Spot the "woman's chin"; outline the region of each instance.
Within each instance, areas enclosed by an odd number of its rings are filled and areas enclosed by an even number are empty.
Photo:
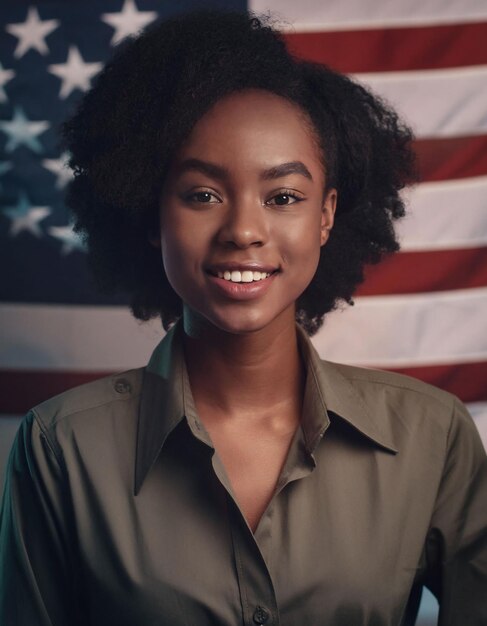
[[[188,307],[185,308],[185,327],[198,328],[202,329],[207,328],[235,335],[244,335],[270,329],[276,325],[281,326],[287,323],[294,326],[294,305],[274,315],[261,310],[257,307],[250,307],[246,310],[241,307],[237,310],[213,311],[196,312]]]
[[[271,321],[263,319],[259,316],[255,315],[237,316],[231,315],[229,316],[212,318],[207,320],[212,326],[221,331],[231,334],[242,335],[260,331],[267,327]]]

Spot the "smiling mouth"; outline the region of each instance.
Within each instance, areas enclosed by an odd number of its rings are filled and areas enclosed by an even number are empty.
[[[240,271],[238,270],[230,271],[228,270],[223,272],[219,270],[216,274],[218,278],[235,283],[249,283],[261,281],[266,279],[270,277],[274,272],[266,272],[247,270]]]

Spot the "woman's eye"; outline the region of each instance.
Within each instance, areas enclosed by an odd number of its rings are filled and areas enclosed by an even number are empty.
[[[188,196],[189,201],[194,201],[200,203],[216,203],[221,201],[216,197],[213,193],[205,191],[197,192]]]
[[[280,206],[286,206],[298,202],[303,199],[291,193],[279,193],[271,198],[267,203],[268,204]]]

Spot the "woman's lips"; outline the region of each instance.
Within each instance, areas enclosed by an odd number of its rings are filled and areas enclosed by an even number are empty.
[[[251,280],[235,282],[234,280],[223,277],[224,272],[220,271],[221,276],[215,275],[209,272],[207,275],[210,282],[221,295],[225,295],[229,298],[242,301],[257,298],[266,293],[278,274],[277,270],[271,273],[258,271],[262,278],[255,280]],[[245,272],[251,272],[251,270],[233,270],[233,272],[238,272],[245,275]],[[262,277],[263,273],[266,277]]]

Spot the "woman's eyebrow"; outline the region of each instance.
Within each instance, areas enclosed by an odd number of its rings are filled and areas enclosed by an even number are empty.
[[[224,180],[229,178],[229,172],[225,167],[195,158],[191,158],[183,161],[178,164],[176,169],[179,176],[188,171],[197,171],[217,179]],[[313,181],[311,173],[305,165],[300,161],[293,161],[281,164],[262,171],[260,178],[263,180],[270,180],[286,176],[292,174],[299,174]]]
[[[300,161],[294,161],[290,162],[284,163],[266,170],[262,173],[261,178],[264,180],[269,180],[285,176],[291,174],[299,174],[309,179],[309,180],[313,180],[311,174],[306,166]]]
[[[177,164],[176,169],[177,174],[181,175],[188,171],[197,171],[213,178],[220,179],[222,180],[228,178],[228,170],[221,166],[195,158],[187,159]]]

